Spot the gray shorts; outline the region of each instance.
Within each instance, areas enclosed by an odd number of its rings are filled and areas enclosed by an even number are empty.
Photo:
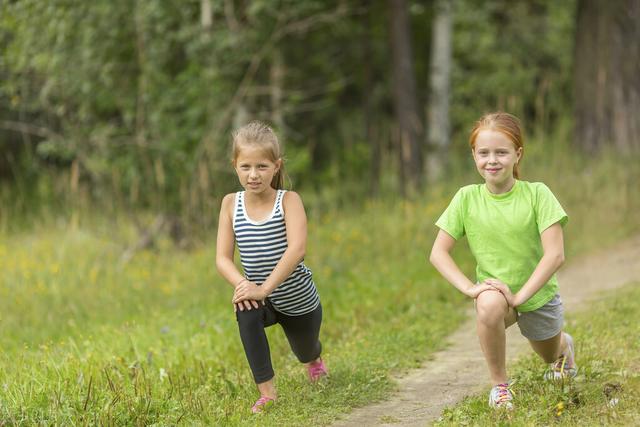
[[[553,337],[562,331],[564,320],[563,314],[564,310],[563,305],[559,295],[557,293],[547,304],[533,311],[520,313],[517,313],[517,322],[522,335],[528,339],[534,341],[542,341]]]

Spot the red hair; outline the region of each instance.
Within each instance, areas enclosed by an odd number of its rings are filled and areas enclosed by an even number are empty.
[[[521,154],[520,159],[522,158],[524,141],[521,129],[520,120],[515,116],[505,112],[495,112],[483,115],[475,124],[471,131],[469,139],[469,143],[472,149],[475,149],[475,142],[480,131],[485,130],[490,130],[502,133],[514,144],[516,150],[521,149]],[[513,176],[517,179],[519,178],[518,163],[515,163],[513,171]]]

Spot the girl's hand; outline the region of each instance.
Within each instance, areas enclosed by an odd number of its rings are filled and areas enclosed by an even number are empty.
[[[516,300],[516,296],[511,292],[509,287],[505,284],[499,280],[494,278],[488,278],[483,283],[488,285],[492,287],[502,293],[508,303],[509,307],[515,308],[519,304]]]
[[[491,290],[492,291],[498,291],[493,286],[483,283],[481,284],[477,284],[473,286],[464,293],[471,298],[476,299],[482,292]]]
[[[234,309],[234,313],[238,311],[238,310],[242,311],[246,310],[250,310],[253,308],[257,309],[260,305],[260,302],[253,300],[245,300],[238,303],[233,303]],[[262,305],[264,305],[264,302],[262,302]]]
[[[239,303],[248,300],[263,301],[267,296],[264,291],[263,288],[254,283],[247,280],[245,280],[236,286],[232,300],[233,303]]]

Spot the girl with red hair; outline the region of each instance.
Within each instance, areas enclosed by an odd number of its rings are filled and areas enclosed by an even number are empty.
[[[477,331],[492,383],[488,404],[495,408],[513,409],[513,395],[505,364],[505,330],[516,322],[523,336],[528,339],[533,349],[550,366],[543,377],[549,380],[562,380],[574,377],[577,373],[572,336],[563,331],[563,306],[558,291],[558,282],[555,274],[564,261],[563,227],[569,218],[546,184],[519,180],[518,165],[524,154],[523,138],[519,120],[509,113],[497,112],[483,116],[473,127],[469,140],[476,167],[485,183],[465,186],[458,191],[436,224],[440,228],[431,252],[430,261],[447,280],[464,294],[475,300],[477,319]],[[456,264],[451,255],[455,242],[465,235],[477,263],[475,280],[469,279]]]

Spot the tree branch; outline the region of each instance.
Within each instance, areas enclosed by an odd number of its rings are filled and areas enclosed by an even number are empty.
[[[209,153],[213,145],[211,142],[228,124],[232,114],[246,95],[253,80],[263,60],[278,41],[288,34],[296,33],[300,34],[309,31],[316,26],[333,22],[347,15],[348,9],[342,2],[334,11],[317,15],[304,19],[281,25],[283,19],[283,15],[279,15],[275,30],[271,34],[261,47],[252,57],[243,77],[234,94],[223,113],[201,141],[195,151],[193,162],[192,181],[195,177],[198,163],[201,158]]]
[[[61,138],[63,136],[47,128],[35,125],[28,123],[13,121],[6,120],[2,120],[0,123],[0,129],[3,129],[36,136],[43,138]]]

